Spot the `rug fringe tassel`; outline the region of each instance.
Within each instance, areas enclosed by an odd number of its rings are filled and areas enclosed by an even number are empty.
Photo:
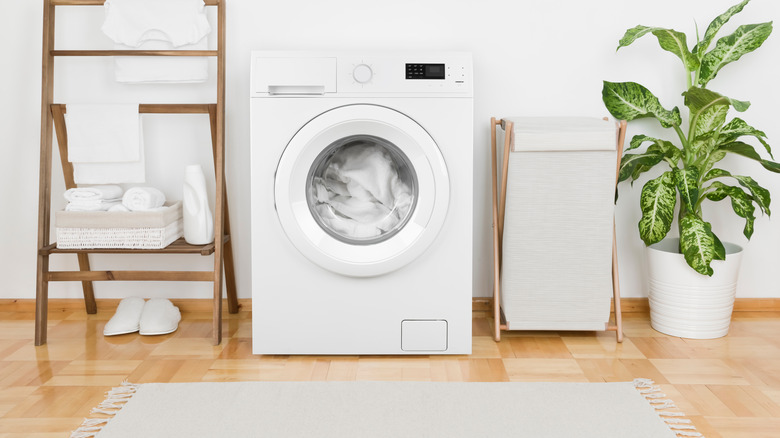
[[[116,413],[130,400],[137,390],[140,385],[123,381],[121,386],[113,388],[106,393],[106,399],[89,412],[93,414],[104,414],[110,416],[106,418],[85,418],[81,425],[77,429],[71,433],[70,438],[90,438],[96,436]]]
[[[639,379],[633,381],[634,386],[655,410],[660,417],[667,425],[678,437],[692,437],[705,438],[702,434],[696,431],[696,427],[692,424],[692,420],[685,418],[680,418],[685,416],[684,412],[668,411],[663,411],[666,409],[677,408],[673,401],[665,398],[667,395],[661,392],[660,386],[656,385],[652,379]]]

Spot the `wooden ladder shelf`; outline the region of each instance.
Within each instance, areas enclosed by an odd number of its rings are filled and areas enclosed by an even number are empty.
[[[36,298],[35,345],[44,345],[47,339],[48,284],[52,281],[81,281],[87,314],[95,314],[97,310],[92,281],[213,281],[213,309],[212,340],[215,345],[221,344],[222,335],[222,285],[224,269],[228,309],[229,313],[238,313],[238,307],[224,174],[225,128],[225,0],[205,0],[206,5],[216,6],[218,23],[217,50],[186,51],[110,50],[54,50],[55,6],[102,6],[106,0],[44,0],[43,13],[43,43],[41,117],[41,137]],[[52,102],[54,83],[54,58],[61,56],[215,56],[217,60],[217,102],[207,104],[141,104],[138,112],[145,114],[209,114],[216,184],[216,206],[214,218],[215,236],[224,236],[207,245],[189,245],[181,238],[164,249],[59,249],[50,241],[51,211],[51,190],[53,129],[56,133],[66,189],[74,188],[73,167],[67,160],[67,133],[65,121],[66,105]],[[88,256],[90,254],[197,254],[214,256],[214,269],[210,271],[91,271]],[[49,257],[53,254],[77,254],[80,271],[67,271],[53,272],[49,270]]]

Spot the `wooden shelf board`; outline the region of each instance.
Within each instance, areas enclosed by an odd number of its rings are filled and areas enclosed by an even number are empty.
[[[105,4],[105,0],[51,0],[52,5],[57,6],[100,6]],[[205,4],[208,6],[216,6],[220,4],[220,0],[204,0]]]
[[[213,50],[51,50],[50,53],[53,56],[189,56],[202,57],[217,56],[219,51]]]
[[[56,248],[56,242],[44,247],[39,250],[39,255],[92,253],[101,254],[200,254],[205,256],[213,254],[214,250],[214,246],[213,242],[206,245],[191,245],[185,242],[184,238],[179,238],[167,247],[160,249],[136,249],[114,248],[76,249],[64,249]],[[227,243],[230,239],[230,235],[225,235],[223,239],[223,243]]]

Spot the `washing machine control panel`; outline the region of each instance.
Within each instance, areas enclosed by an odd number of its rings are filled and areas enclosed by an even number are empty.
[[[388,96],[449,95],[463,97],[472,97],[472,59],[470,54],[462,52],[424,52],[409,54],[389,52],[368,55],[351,53],[299,52],[282,52],[265,51],[253,52],[251,90],[252,96],[261,97],[308,96],[365,95]]]
[[[399,95],[424,93],[443,94],[450,93],[459,95],[464,94],[471,94],[471,58],[468,54],[456,53],[406,56],[389,54],[382,56],[361,56],[357,57],[343,56],[338,57],[337,93],[390,93]]]

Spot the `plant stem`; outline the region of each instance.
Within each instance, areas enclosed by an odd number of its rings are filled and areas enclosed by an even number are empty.
[[[678,215],[678,230],[679,238],[678,247],[678,251],[681,255],[683,253],[682,248],[682,240],[683,236],[682,229],[682,221],[683,217],[687,214],[687,210],[685,204],[681,202]]]

